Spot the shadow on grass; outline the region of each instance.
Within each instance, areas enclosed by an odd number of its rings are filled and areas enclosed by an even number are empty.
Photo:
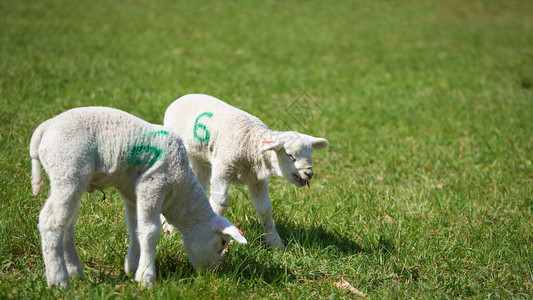
[[[248,281],[258,281],[266,283],[270,285],[280,283],[292,282],[297,280],[299,278],[289,268],[272,260],[259,257],[246,256],[248,257],[234,258],[232,266],[228,266],[228,269],[233,267],[235,268],[232,272],[236,273],[236,277]]]
[[[312,250],[332,249],[338,256],[361,254],[369,257],[380,254],[388,257],[396,251],[394,240],[385,234],[374,236],[363,246],[349,237],[331,228],[318,224],[313,224],[309,226],[305,226],[283,219],[278,219],[276,226],[283,240],[289,248],[297,245]],[[262,248],[258,251],[251,251],[255,253],[250,255],[250,251],[236,251],[223,258],[220,265],[213,272],[220,274],[230,274],[236,278],[242,279],[248,282],[253,281],[258,281],[270,284],[275,284],[281,282],[294,282],[300,280],[300,275],[293,273],[290,266],[279,263],[268,254],[269,250],[267,246],[258,242],[249,244],[249,246]],[[155,259],[158,263],[157,268],[161,278],[175,277],[193,281],[197,273],[189,262],[186,256],[166,253]],[[251,225],[257,230],[261,230],[260,223]],[[267,254],[261,254],[262,250],[267,250]]]
[[[284,282],[296,280],[298,278],[289,270],[283,266],[270,260],[265,260],[259,257],[247,255],[244,253],[235,253],[223,258],[219,266],[212,271],[217,274],[228,274],[247,281],[254,281],[258,280],[270,284],[274,284],[278,282]],[[160,278],[168,279],[172,277],[181,278],[186,281],[193,281],[199,272],[211,272],[206,270],[196,271],[188,261],[186,257],[178,257],[166,256],[158,258],[158,271]]]
[[[188,260],[186,256],[179,255],[175,255],[163,254],[165,255],[156,258],[156,268],[161,278],[167,278],[171,277],[176,276],[180,278],[189,278],[193,277],[196,272],[195,270]]]
[[[376,249],[367,249],[349,238],[334,230],[321,225],[322,224],[308,226],[304,226],[284,220],[278,220],[276,223],[276,227],[282,238],[287,243],[296,243],[305,248],[317,248],[324,249],[333,246],[340,254],[349,254],[364,253],[369,254],[373,253]]]

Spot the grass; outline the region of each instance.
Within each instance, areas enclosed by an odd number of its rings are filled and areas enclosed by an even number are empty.
[[[531,298],[533,294],[533,163],[533,35],[532,2],[515,0],[456,1],[433,0],[413,1],[127,1],[1,0],[0,5],[0,223],[0,298],[357,298],[356,294],[338,284],[344,281],[371,298]],[[310,189],[297,189],[282,179],[272,178],[270,190],[278,229],[289,249],[284,253],[270,251],[260,245],[262,231],[244,188],[231,188],[232,203],[228,217],[243,230],[251,244],[244,246],[233,245],[216,272],[195,272],[189,264],[178,236],[164,235],[159,242],[156,261],[159,274],[155,288],[146,292],[122,271],[127,245],[122,203],[116,190],[108,189],[106,201],[97,192],[83,197],[76,231],[78,247],[87,281],[74,281],[70,290],[47,289],[37,227],[38,214],[47,195],[31,196],[28,146],[31,134],[39,123],[74,106],[104,105],[122,109],[153,123],[161,123],[164,111],[173,100],[187,93],[211,94],[256,115],[275,129],[292,129],[328,138],[330,149],[314,154],[316,177]],[[303,113],[297,123],[291,117]]]

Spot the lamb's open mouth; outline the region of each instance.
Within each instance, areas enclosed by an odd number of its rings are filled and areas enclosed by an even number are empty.
[[[298,182],[299,186],[303,186],[307,185],[309,188],[310,184],[309,186],[309,181],[307,180],[302,179],[301,177],[295,174],[293,174],[293,176],[296,182]]]

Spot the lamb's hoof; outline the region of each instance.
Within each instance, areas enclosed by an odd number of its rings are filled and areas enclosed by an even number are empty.
[[[286,250],[286,246],[281,241],[271,242],[269,244],[269,241],[263,241],[262,240],[261,245],[266,245],[272,250],[285,252]]]
[[[146,289],[151,289],[153,287],[154,283],[154,282],[147,281],[144,281],[140,282],[141,287],[145,288]]]
[[[134,277],[136,273],[138,266],[135,264],[129,264],[127,261],[124,266],[124,272],[125,272],[127,276]]]
[[[149,276],[145,275],[141,277],[141,278],[137,275],[135,279],[141,286],[142,287],[148,289],[152,288],[155,282],[155,277],[153,276]]]
[[[286,246],[282,243],[281,243],[277,244],[277,245],[273,247],[271,246],[272,249],[278,251],[285,252],[286,250]]]
[[[67,269],[68,275],[70,279],[80,280],[84,280],[83,270],[81,266],[81,263],[80,265],[76,264],[67,264]]]
[[[67,281],[59,281],[61,282],[49,281],[47,282],[49,287],[52,288],[62,288],[66,289],[70,287],[70,283],[67,279]]]

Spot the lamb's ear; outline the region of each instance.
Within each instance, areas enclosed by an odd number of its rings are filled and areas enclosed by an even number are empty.
[[[314,150],[321,150],[326,148],[329,146],[329,142],[325,139],[323,138],[319,138],[311,137],[311,142],[313,151]]]
[[[278,151],[283,147],[283,143],[279,141],[266,140],[261,143],[265,146],[263,146],[260,148],[259,153],[262,154],[267,151],[269,150],[273,150]]]
[[[216,217],[212,219],[212,220],[214,227],[214,231],[222,234],[231,236],[234,239],[238,242],[242,244],[247,244],[247,240],[244,237],[242,232],[230,222],[226,219],[222,217],[216,216]]]

